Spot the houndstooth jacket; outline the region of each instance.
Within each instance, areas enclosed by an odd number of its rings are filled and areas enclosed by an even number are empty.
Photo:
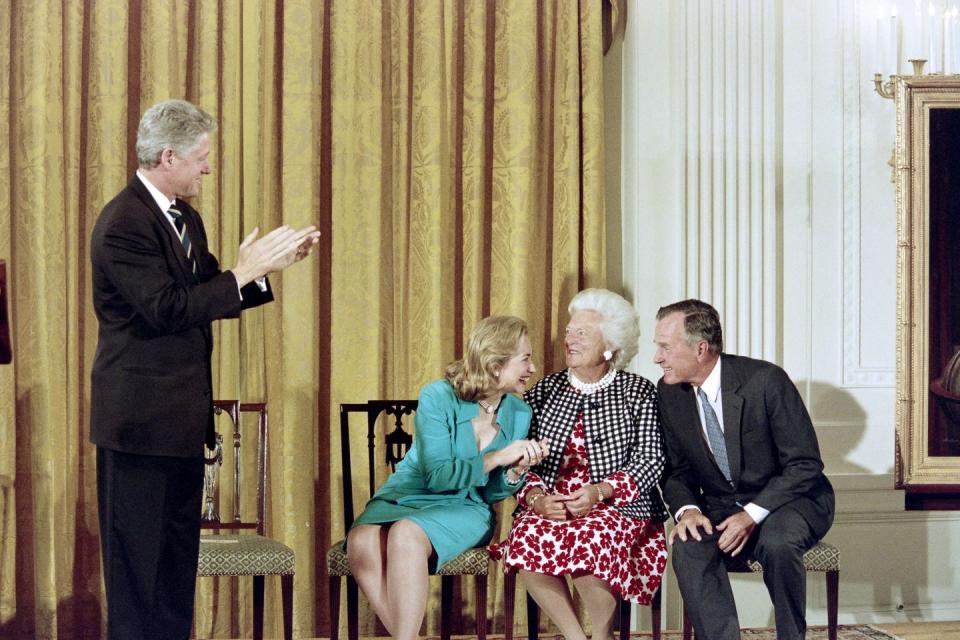
[[[615,507],[626,516],[662,522],[667,516],[658,487],[665,462],[658,412],[657,392],[653,383],[638,375],[618,370],[613,383],[589,396],[582,395],[569,384],[567,369],[545,377],[524,394],[524,398],[533,410],[530,438],[549,438],[551,452],[547,458],[533,469],[550,488],[555,485],[565,446],[569,439],[578,414],[582,412],[591,482],[598,483],[614,472],[623,470],[637,483],[640,494],[635,502]]]

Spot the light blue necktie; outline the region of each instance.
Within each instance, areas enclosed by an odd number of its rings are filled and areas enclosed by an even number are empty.
[[[168,209],[168,213],[174,218],[174,224],[186,254],[188,263],[192,271],[195,275],[197,271],[197,266],[192,254],[192,246],[188,231],[185,226],[185,222],[183,218],[183,214],[173,206]]]
[[[731,476],[723,432],[720,426],[718,418],[705,393],[702,388],[698,388],[697,392],[702,406],[708,439],[711,448],[715,459],[721,471],[728,482],[731,482]]]

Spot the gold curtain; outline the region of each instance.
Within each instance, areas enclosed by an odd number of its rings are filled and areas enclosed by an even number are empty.
[[[225,268],[233,264],[240,239],[253,228],[317,223],[325,234],[312,260],[274,278],[278,302],[216,325],[216,394],[269,403],[271,427],[269,533],[296,549],[295,636],[320,636],[328,629],[323,553],[342,533],[336,404],[382,397],[412,397],[461,351],[465,335],[478,319],[495,312],[527,317],[542,370],[562,365],[558,342],[568,300],[579,288],[605,284],[602,166],[602,37],[600,0],[382,0],[178,0],[0,1],[0,134],[9,142],[0,149],[0,256],[8,260],[15,363],[0,367],[0,638],[97,638],[103,621],[93,446],[88,443],[89,377],[98,327],[90,304],[89,235],[100,208],[126,183],[135,167],[135,126],[143,109],[164,98],[185,97],[213,113],[221,126],[213,142],[214,171],[197,200],[211,243]],[[196,632],[199,637],[250,637],[249,583],[199,581]],[[267,635],[280,632],[279,589],[268,579]],[[488,614],[502,630],[502,589],[494,579]],[[429,607],[428,629],[436,630],[436,606]]]

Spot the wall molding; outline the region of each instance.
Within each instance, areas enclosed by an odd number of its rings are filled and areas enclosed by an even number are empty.
[[[679,36],[682,42],[683,106],[682,110],[684,198],[684,294],[710,301],[720,311],[727,351],[780,362],[781,265],[777,262],[780,230],[778,185],[782,182],[782,142],[780,136],[782,87],[779,83],[782,1],[742,3],[737,0],[717,0],[713,2],[686,2],[680,20]]]
[[[887,511],[877,511],[875,512],[848,513],[838,512],[835,518],[833,526],[844,525],[883,524],[919,523],[952,522],[960,522],[960,514],[953,512]]]
[[[892,387],[895,383],[895,364],[881,367],[864,365],[862,361],[864,331],[862,323],[861,297],[863,293],[861,268],[863,249],[862,245],[861,158],[862,139],[861,130],[861,96],[871,79],[861,76],[861,34],[868,12],[862,0],[853,0],[838,5],[841,15],[843,114],[843,197],[843,224],[842,313],[843,337],[842,381],[844,387]]]
[[[904,509],[904,491],[894,488],[894,474],[835,474],[828,477],[834,487],[837,499],[837,510],[833,526],[877,524],[915,524],[960,523],[960,511],[908,511]]]
[[[934,606],[913,606],[901,608],[887,607],[874,609],[862,606],[842,606],[842,597],[838,615],[838,624],[888,624],[926,622],[952,621],[960,619],[960,601],[956,601],[940,603]],[[807,614],[809,624],[816,625],[822,625],[826,623],[826,607],[812,607],[808,605]]]

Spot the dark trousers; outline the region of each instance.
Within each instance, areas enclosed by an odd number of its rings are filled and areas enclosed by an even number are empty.
[[[143,455],[124,453],[97,447],[98,504],[103,570],[107,601],[107,636],[109,640],[171,640],[188,638],[192,624],[196,575],[198,559],[203,478],[203,459]]]
[[[693,625],[697,637],[706,640],[741,640],[740,627],[728,573],[728,565],[735,563],[742,566],[745,554],[754,556],[764,566],[763,578],[774,606],[778,640],[792,640],[805,638],[806,573],[802,561],[803,553],[817,542],[817,536],[802,515],[788,505],[773,512],[755,530],[747,547],[735,559],[720,551],[717,544],[721,532],[715,530],[712,535],[703,535],[700,543],[688,536],[686,543],[676,538],[672,550],[673,564],[686,610]],[[723,520],[711,518],[715,525]]]

